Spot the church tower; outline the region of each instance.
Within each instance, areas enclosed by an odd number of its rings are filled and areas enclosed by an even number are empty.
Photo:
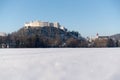
[[[97,38],[99,38],[99,34],[97,32],[96,37]]]

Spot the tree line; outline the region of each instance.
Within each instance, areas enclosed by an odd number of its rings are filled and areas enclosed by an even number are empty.
[[[61,48],[70,47],[74,48],[81,47],[119,47],[120,45],[119,40],[114,40],[111,38],[97,38],[91,41],[88,40],[81,36],[79,32],[75,31],[65,31],[58,28],[52,27],[46,27],[48,26],[44,27],[34,28],[30,27],[26,29],[27,28],[22,28],[17,31],[7,35],[8,36],[1,36],[0,39],[0,47],[3,48],[1,47],[17,48]]]

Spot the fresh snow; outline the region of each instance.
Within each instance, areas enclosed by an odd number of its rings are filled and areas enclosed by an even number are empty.
[[[0,49],[0,80],[120,80],[120,48],[47,48],[45,49]]]

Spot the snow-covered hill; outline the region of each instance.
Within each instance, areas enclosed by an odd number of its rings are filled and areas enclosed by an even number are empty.
[[[3,80],[120,80],[120,48],[99,48],[77,48],[71,49],[73,48],[58,48],[60,49],[55,48],[51,48],[49,49],[0,49],[0,79]]]

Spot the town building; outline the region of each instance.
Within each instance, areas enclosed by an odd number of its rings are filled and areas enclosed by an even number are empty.
[[[98,32],[96,35],[96,39],[109,39],[111,37],[109,36],[99,36]]]
[[[97,36],[91,37],[87,37],[88,43],[89,48],[90,47],[95,47],[93,46],[98,47],[105,47],[109,46],[108,43],[111,38],[108,36],[99,36],[98,32],[96,35]]]

